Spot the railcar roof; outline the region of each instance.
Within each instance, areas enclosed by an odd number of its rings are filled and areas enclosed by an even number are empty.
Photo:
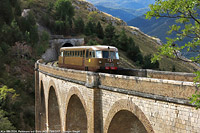
[[[96,46],[82,46],[68,47],[63,47],[59,50],[65,50],[78,49],[86,49],[99,50],[108,50],[108,46],[110,49],[111,50],[118,51],[118,49],[116,47],[112,46],[98,45]]]

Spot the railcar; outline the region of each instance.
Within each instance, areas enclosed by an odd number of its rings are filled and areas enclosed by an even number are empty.
[[[76,69],[90,71],[112,70],[116,70],[118,69],[119,61],[118,49],[116,47],[110,46],[78,46],[74,47],[64,47],[60,49],[60,54],[58,62],[58,66],[72,69]]]

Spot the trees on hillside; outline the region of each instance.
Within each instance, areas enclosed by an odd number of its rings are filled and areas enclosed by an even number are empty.
[[[75,31],[77,34],[85,32],[84,31],[85,25],[83,20],[80,16],[79,18],[75,19],[74,23],[75,29]]]
[[[6,118],[6,113],[8,116],[8,111],[7,113],[4,109],[3,111],[5,105],[9,103],[7,99],[9,98],[9,99],[13,99],[17,96],[14,89],[8,89],[7,86],[0,86],[0,106],[1,104],[0,109],[0,130],[4,131],[7,130],[14,130],[15,128],[12,124],[8,118],[7,116]],[[9,96],[10,94],[10,97]]]
[[[177,23],[170,26],[169,34],[173,32],[176,32],[176,37],[174,38],[167,38],[168,42],[161,47],[160,46],[158,53],[154,55],[154,57],[151,61],[159,60],[163,57],[161,56],[166,56],[172,58],[177,58],[184,61],[191,62],[200,63],[200,53],[199,55],[200,49],[200,14],[199,16],[200,8],[200,1],[198,0],[156,0],[155,4],[151,5],[150,6],[150,11],[146,13],[146,18],[150,19],[151,17],[155,17],[159,18],[160,17],[175,18]],[[193,57],[190,58],[190,60],[181,57],[179,51],[183,51],[181,50],[186,50],[189,52],[194,52]],[[200,94],[197,94],[192,96],[192,102],[198,106],[196,107],[200,107]],[[175,45],[178,41],[182,42],[181,41],[186,38],[190,38],[191,41],[187,41],[189,42],[181,46]],[[200,82],[200,72],[198,71],[195,73],[197,74],[196,81]]]
[[[57,0],[55,4],[55,7],[57,20],[60,20],[65,21],[67,17],[69,19],[67,20],[71,22],[74,15],[75,15],[74,6],[73,8],[72,4],[70,0]]]
[[[69,35],[72,29],[72,26],[73,18],[75,14],[74,7],[73,8],[72,4],[70,0],[57,0],[54,5],[54,6],[53,6],[51,2],[49,4],[48,11],[51,11],[53,7],[54,7],[55,11],[54,15],[55,19],[56,20],[50,21],[48,20],[49,16],[47,15],[43,15],[47,18],[44,19],[45,21],[46,26],[51,27],[52,32],[53,32],[57,34],[62,34]]]
[[[104,32],[103,27],[102,27],[100,22],[98,22],[96,28],[96,33],[99,38],[102,39],[104,38]]]

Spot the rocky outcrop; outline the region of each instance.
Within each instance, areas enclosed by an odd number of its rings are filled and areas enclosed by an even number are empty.
[[[21,14],[22,17],[27,17],[30,11],[30,9],[24,9],[22,13]]]

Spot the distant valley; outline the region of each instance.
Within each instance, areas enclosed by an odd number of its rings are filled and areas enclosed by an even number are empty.
[[[168,35],[167,32],[169,30],[169,26],[175,23],[175,19],[163,18],[158,18],[160,19],[153,18],[149,20],[150,19],[145,19],[145,15],[142,16],[138,17],[137,17],[127,22],[127,24],[131,26],[138,27],[140,30],[149,35],[152,36],[156,37],[160,39],[165,43],[166,41],[166,37],[174,37],[175,35],[176,34]]]
[[[144,14],[149,10],[148,5],[154,3],[155,0],[111,0],[87,0],[87,1],[92,3],[93,4],[100,10],[107,13],[112,15],[113,16],[117,17],[127,22],[135,18]]]
[[[139,17],[137,17],[126,23],[130,26],[133,26],[138,28],[146,34],[147,34],[154,37],[158,38],[164,43],[166,43],[167,42],[166,37],[173,38],[177,37],[176,36],[176,33],[174,32],[171,34],[170,35],[166,33],[171,29],[168,27],[174,24],[175,24],[175,19],[171,18],[158,18],[160,19],[153,18],[149,20],[150,19],[145,19],[145,15]],[[197,54],[198,53],[191,52],[187,52],[186,48],[185,50],[182,51],[182,53],[185,57],[189,58]],[[186,43],[192,39],[189,38],[185,38],[185,39],[179,42],[175,42],[180,46],[182,46]]]

